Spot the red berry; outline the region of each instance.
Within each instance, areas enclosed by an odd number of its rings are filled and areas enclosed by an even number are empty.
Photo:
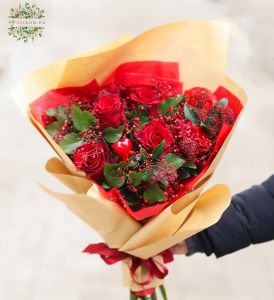
[[[114,151],[117,156],[124,161],[127,161],[131,152],[132,148],[132,143],[130,139],[126,137],[122,137],[121,139],[115,142],[112,146],[113,151]]]

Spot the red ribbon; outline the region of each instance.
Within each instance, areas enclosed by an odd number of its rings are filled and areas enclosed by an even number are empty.
[[[163,260],[163,263],[161,263],[154,258],[156,257],[152,257],[148,259],[142,259],[120,251],[117,249],[112,249],[108,247],[106,243],[100,243],[96,244],[91,244],[83,250],[84,253],[95,254],[99,254],[106,264],[111,265],[116,263],[127,258],[131,258],[132,262],[130,269],[130,274],[133,282],[144,287],[152,282],[154,277],[161,279],[165,278],[168,274],[168,270],[165,264],[173,261],[173,257],[172,253],[168,250],[166,250],[158,254],[158,256],[162,256]],[[140,266],[145,266],[148,270],[149,274],[147,279],[139,283],[136,279],[135,273]],[[144,291],[138,292],[134,294],[141,296],[152,294],[154,291],[153,287],[152,289],[144,289]]]

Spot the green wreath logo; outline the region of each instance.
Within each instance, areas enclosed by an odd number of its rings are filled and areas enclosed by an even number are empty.
[[[17,7],[10,9],[9,18],[9,22],[10,26],[8,29],[8,35],[13,37],[18,41],[22,41],[25,43],[32,41],[32,42],[37,38],[41,38],[43,34],[45,22],[44,17],[45,19],[45,10],[40,8],[35,4],[31,4],[27,2],[23,4],[20,3]]]

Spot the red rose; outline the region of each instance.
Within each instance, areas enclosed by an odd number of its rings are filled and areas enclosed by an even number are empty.
[[[165,140],[166,144],[166,148],[167,148],[171,145],[173,138],[172,140],[172,135],[168,128],[167,127],[164,121],[160,120],[155,120],[150,123],[144,126],[144,128],[136,133],[136,137],[142,144],[144,148],[150,151],[151,151],[160,144],[162,140]]]
[[[103,143],[98,142],[94,141],[88,144],[85,144],[77,148],[72,158],[74,162],[77,169],[85,172],[89,178],[91,178],[97,181],[101,181],[103,178],[104,163],[109,161],[109,154],[107,146]]]
[[[158,104],[164,100],[174,96],[176,96],[181,93],[182,89],[182,83],[176,80],[157,80],[149,78],[149,81],[151,81],[151,85],[145,85],[132,88],[130,88],[129,97],[132,100],[136,102],[145,104],[149,105]]]
[[[187,103],[197,109],[202,110],[205,115],[209,115],[208,114],[210,110],[214,105],[217,101],[217,97],[210,91],[208,89],[199,87],[196,87],[185,91],[184,96],[186,100],[186,104]]]
[[[129,96],[131,100],[141,103],[146,104],[157,104],[161,102],[162,100],[161,96],[154,86],[144,86],[142,87],[138,87],[133,89],[132,88]]]
[[[105,94],[100,97],[97,103],[94,108],[94,112],[97,117],[100,121],[101,125],[105,128],[106,127],[117,127],[121,122],[123,111],[123,106],[121,101],[119,95],[115,94],[111,95],[109,94]]]
[[[127,90],[127,95],[129,99],[136,102],[151,105],[160,103],[163,100],[177,95],[182,93],[182,82],[179,81],[179,64],[172,62],[148,61],[138,61],[136,62],[130,62],[120,65],[115,71],[107,80],[104,84],[107,84],[113,81],[123,88]]]

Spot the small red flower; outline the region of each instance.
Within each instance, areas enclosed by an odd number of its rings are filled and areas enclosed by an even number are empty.
[[[165,140],[166,144],[166,149],[171,146],[173,140],[172,135],[166,124],[163,120],[155,120],[150,123],[144,126],[144,128],[139,131],[135,134],[136,137],[141,143],[145,149],[151,151],[156,147],[163,141],[161,140]]]

